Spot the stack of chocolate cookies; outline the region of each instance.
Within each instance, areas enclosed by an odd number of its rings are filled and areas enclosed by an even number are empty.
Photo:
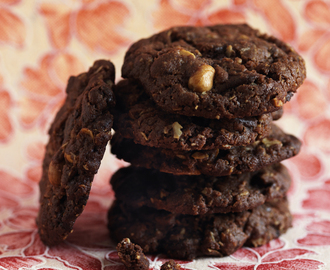
[[[304,61],[291,47],[276,38],[260,33],[246,25],[218,25],[206,27],[175,27],[134,43],[127,52],[122,70],[123,80],[113,88],[117,103],[114,118],[115,135],[111,141],[112,151],[117,157],[131,163],[130,167],[120,169],[110,180],[116,195],[116,200],[109,212],[109,228],[113,239],[118,241],[127,236],[149,253],[165,253],[174,258],[191,259],[197,256],[222,256],[231,254],[243,245],[258,246],[266,243],[284,233],[291,225],[291,217],[285,196],[290,184],[290,177],[286,168],[278,162],[298,154],[301,145],[298,139],[284,132],[272,122],[281,117],[282,107],[302,83],[306,75]]]

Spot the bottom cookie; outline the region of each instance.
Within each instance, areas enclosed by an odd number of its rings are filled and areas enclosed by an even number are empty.
[[[288,206],[286,198],[263,204],[251,210],[245,211],[239,213],[219,214],[202,215],[198,216],[182,215],[178,215],[162,210],[156,210],[148,207],[144,207],[137,209],[131,209],[126,206],[120,201],[116,201],[109,211],[108,216],[108,226],[112,239],[117,242],[126,237],[130,238],[133,242],[141,246],[145,253],[164,253],[173,258],[184,259],[190,260],[196,257],[205,256],[216,256],[220,257],[232,254],[243,245],[248,246],[256,247],[267,243],[271,240],[278,237],[288,229],[291,225],[292,218]]]

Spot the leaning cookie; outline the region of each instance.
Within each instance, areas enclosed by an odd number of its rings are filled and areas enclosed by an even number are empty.
[[[150,98],[144,94],[140,86],[135,82],[131,82],[128,80],[123,80],[117,84],[114,90],[117,102],[117,112],[115,115],[114,129],[120,133],[124,138],[133,139],[135,143],[152,147],[157,147],[178,150],[193,150],[226,149],[233,146],[248,145],[267,136],[271,133],[271,123],[273,119],[272,114],[270,113],[252,117],[228,119],[224,118],[219,120],[215,119],[209,119],[198,117],[192,117],[168,113],[158,108]],[[281,114],[276,114],[276,118],[280,118]]]
[[[288,208],[286,198],[270,202],[268,202],[253,209],[238,213],[200,215],[196,216],[186,215],[178,215],[162,210],[156,210],[148,207],[144,207],[137,209],[127,207],[124,203],[117,201],[108,212],[108,226],[111,238],[117,241],[124,237],[128,237],[135,243],[141,246],[144,252],[149,253],[166,253],[170,258],[189,259],[202,256],[215,256],[219,257],[232,254],[237,250],[244,245],[255,247],[265,244],[284,233],[291,225],[292,218]]]
[[[37,219],[37,223],[41,240],[48,245],[54,245],[64,240],[72,230],[74,222],[83,210],[88,198],[93,178],[97,172],[107,144],[111,137],[111,130],[113,123],[113,117],[109,110],[115,105],[112,89],[115,75],[114,65],[110,61],[101,60],[95,62],[88,72],[69,78],[66,101],[58,113],[49,131],[50,136],[43,163],[43,171],[40,186],[40,209]]]
[[[241,118],[259,115],[277,110],[291,98],[306,77],[306,70],[304,61],[301,56],[288,45],[274,37],[263,34],[245,24],[234,24],[199,27],[174,27],[137,42],[132,45],[126,54],[121,74],[125,78],[138,80],[155,103],[164,110],[172,113],[216,119],[225,118]]]
[[[161,210],[162,209],[177,214],[197,215],[215,213],[241,212],[250,209],[254,208],[268,201],[283,197],[290,187],[291,179],[287,169],[282,165],[278,163],[264,168],[256,172],[250,172],[237,175],[218,177],[201,175],[197,176],[174,175],[142,168],[137,168],[132,166],[120,169],[111,177],[111,184],[117,199],[134,208],[146,206]]]
[[[301,143],[296,137],[284,133],[281,129],[272,124],[272,134],[266,138],[247,146],[239,146],[224,150],[215,149],[211,150],[195,151],[180,151],[158,148],[143,146],[135,143],[131,140],[123,138],[120,133],[116,133],[111,142],[112,147],[111,150],[119,159],[123,159],[135,166],[158,170],[162,172],[170,173],[178,175],[197,175],[201,174],[215,176],[222,176],[241,173],[258,170],[265,166],[273,164],[297,155],[300,149]]]

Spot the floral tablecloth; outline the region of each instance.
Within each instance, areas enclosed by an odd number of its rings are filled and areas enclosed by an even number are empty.
[[[109,240],[106,225],[106,212],[114,197],[108,182],[112,173],[124,163],[115,159],[108,151],[93,185],[90,199],[82,216],[77,220],[73,234],[60,246],[48,248],[40,242],[35,223],[38,204],[38,184],[41,174],[41,165],[49,125],[65,96],[64,91],[68,76],[84,71],[98,58],[112,59],[117,68],[117,79],[120,79],[120,69],[125,51],[130,44],[140,38],[174,25],[201,25],[221,23],[247,22],[262,31],[273,34],[288,42],[304,56],[307,64],[308,78],[290,103],[285,106],[285,116],[279,121],[282,128],[302,139],[304,144],[300,155],[284,162],[289,168],[294,182],[289,193],[291,209],[294,215],[294,226],[285,235],[260,248],[242,248],[231,256],[223,258],[207,258],[190,261],[179,261],[183,269],[330,269],[330,109],[330,1],[322,0],[168,0],[112,0],[108,1],[86,0],[0,0],[0,247],[0,269],[101,269],[114,270],[125,269],[119,260],[113,244]],[[166,258],[159,256],[149,256],[151,269],[159,269]]]

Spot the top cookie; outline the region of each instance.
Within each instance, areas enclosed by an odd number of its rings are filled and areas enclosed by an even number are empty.
[[[219,25],[203,27],[175,27],[159,33],[147,39],[143,39],[133,44],[126,54],[122,72],[123,78],[138,79],[147,92],[162,109],[171,113],[217,119],[224,118],[240,118],[259,115],[280,109],[285,102],[289,101],[292,95],[302,83],[306,75],[304,60],[288,45],[274,37],[262,34],[245,24],[238,25]]]
[[[87,202],[93,178],[97,172],[107,144],[111,137],[111,130],[113,123],[113,116],[109,111],[115,104],[112,90],[115,74],[114,65],[110,61],[101,60],[95,62],[88,72],[69,79],[67,90],[67,99],[59,111],[49,131],[50,136],[43,162],[43,171],[40,183],[40,206],[37,223],[41,240],[48,245],[54,245],[64,240],[72,230],[73,225],[76,219],[82,212]]]

